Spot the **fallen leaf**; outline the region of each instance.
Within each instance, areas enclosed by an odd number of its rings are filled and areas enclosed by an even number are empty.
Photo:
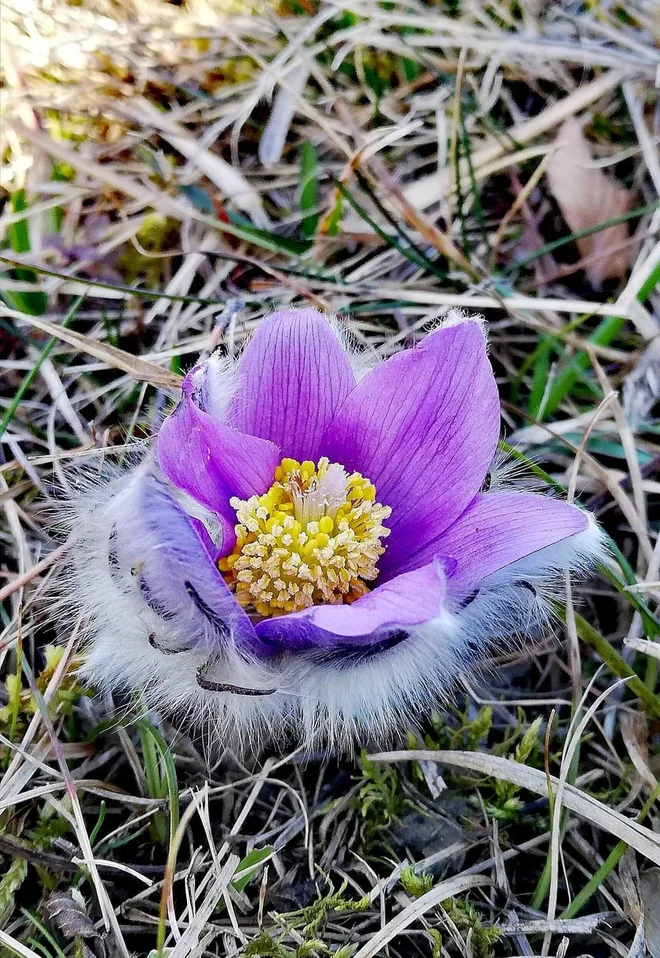
[[[555,151],[546,171],[551,192],[558,204],[569,228],[574,233],[591,228],[625,213],[631,209],[631,192],[617,183],[613,177],[595,166],[590,146],[577,119],[571,117],[561,127],[555,140]],[[621,223],[576,240],[581,255],[585,261],[585,272],[592,285],[598,289],[607,278],[623,279],[629,270],[631,254],[627,224]]]
[[[76,900],[73,894],[59,893],[50,896],[45,905],[45,910],[49,919],[67,940],[76,937],[89,938],[98,937],[98,933],[95,928],[93,923],[85,911],[84,904],[80,899]]]

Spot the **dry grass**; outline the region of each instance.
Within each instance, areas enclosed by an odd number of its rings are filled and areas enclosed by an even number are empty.
[[[657,902],[660,897],[660,698],[657,692],[660,581],[658,399],[660,294],[659,17],[656,0],[565,2],[449,0],[397,3],[284,0],[268,5],[196,0],[181,8],[151,0],[3,0],[2,314],[0,320],[1,509],[0,664],[5,680],[0,714],[0,945],[10,954],[29,956],[163,954],[174,956],[463,956],[660,954]],[[386,354],[419,337],[430,320],[457,304],[488,318],[509,443],[524,466],[594,509],[619,551],[598,579],[565,595],[565,624],[531,653],[498,661],[485,676],[471,677],[455,703],[394,752],[354,762],[337,756],[262,756],[245,764],[223,753],[208,770],[201,744],[154,715],[136,727],[122,721],[124,703],[96,699],[75,684],[76,627],[53,652],[43,595],[65,549],[52,552],[45,509],[72,462],[125,454],[125,446],[152,433],[183,369],[218,341],[233,349],[271,308],[304,301],[345,316],[356,336]],[[570,214],[546,175],[559,125],[575,116],[584,122],[594,167],[628,190],[624,231],[595,208],[589,244],[569,234]]]

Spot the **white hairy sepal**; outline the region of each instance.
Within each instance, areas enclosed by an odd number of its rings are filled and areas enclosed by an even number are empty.
[[[84,648],[81,678],[107,692],[130,692],[142,705],[170,715],[177,721],[204,729],[209,740],[254,747],[264,741],[292,736],[310,747],[321,745],[345,749],[366,738],[382,740],[415,724],[419,717],[447,699],[461,673],[482,661],[491,643],[508,646],[542,627],[550,616],[547,599],[553,578],[572,568],[589,567],[602,552],[601,536],[594,522],[584,532],[516,563],[483,581],[475,595],[448,603],[451,607],[432,622],[407,630],[404,638],[391,631],[380,652],[352,649],[291,654],[263,662],[238,651],[231,640],[219,654],[211,641],[188,648],[189,637],[150,608],[136,584],[130,569],[110,569],[108,546],[115,522],[131,530],[132,487],[150,461],[126,475],[94,487],[88,484],[78,502],[70,504],[69,521],[71,531],[69,573],[61,583],[67,623],[74,623],[75,609],[81,618]],[[271,695],[248,695],[230,691],[212,691],[199,685],[200,673],[206,681],[254,691],[276,689]]]
[[[555,619],[554,602],[560,601],[565,592],[565,578],[567,573],[581,575],[592,571],[597,563],[606,559],[608,553],[603,532],[589,514],[589,524],[584,531],[529,555],[488,576],[471,595],[457,597],[454,603],[454,613],[458,624],[456,640],[467,668],[478,663],[486,649],[511,648],[521,644],[526,639],[537,639],[540,633]]]
[[[71,531],[67,572],[59,578],[61,625],[69,628],[80,618],[83,656],[80,678],[105,692],[130,693],[141,706],[168,714],[183,723],[205,728],[212,739],[254,746],[262,740],[292,736],[312,747],[322,743],[345,749],[366,735],[384,738],[395,730],[412,726],[421,710],[427,711],[451,691],[452,680],[462,665],[452,638],[456,630],[456,617],[444,612],[435,622],[415,630],[390,650],[373,655],[359,649],[340,654],[319,652],[284,655],[262,663],[240,651],[230,640],[220,654],[214,654],[211,640],[188,649],[189,637],[155,612],[143,598],[132,570],[113,567],[109,559],[109,545],[116,523],[131,531],[132,488],[144,469],[152,467],[149,462],[126,475],[95,486],[94,481],[85,481],[80,499],[67,505],[65,520]],[[250,691],[275,689],[274,694],[258,695],[211,691],[199,685],[200,669],[204,680]]]
[[[239,651],[230,640],[219,655],[212,635],[192,648],[184,629],[161,618],[146,602],[128,568],[111,571],[108,559],[109,540],[115,523],[129,535],[133,520],[131,487],[142,470],[155,468],[149,457],[126,475],[83,483],[77,500],[70,502],[65,516],[71,536],[67,574],[60,581],[59,608],[69,629],[79,614],[86,653],[81,677],[106,691],[130,692],[143,704],[209,730],[212,739],[250,744],[290,734],[312,746],[322,742],[333,747],[348,747],[367,736],[381,738],[414,726],[417,717],[448,698],[461,672],[482,661],[490,645],[506,646],[525,636],[534,636],[550,617],[547,597],[566,571],[588,569],[603,553],[599,532],[593,521],[585,532],[515,563],[481,583],[475,593],[468,596],[449,596],[446,611],[424,626],[406,629],[406,637],[397,644],[387,643],[376,653],[353,651],[332,654],[316,651],[259,661]],[[216,353],[193,372],[193,390],[200,404],[219,419],[224,419],[236,385],[236,361]],[[210,513],[183,493],[168,489],[188,513],[203,520],[217,543],[218,523]],[[347,349],[358,378],[372,362],[335,322],[333,327]],[[199,684],[200,671],[205,681],[255,691],[276,690],[269,695],[249,695],[228,691],[212,691]],[[452,311],[443,325],[476,320]]]

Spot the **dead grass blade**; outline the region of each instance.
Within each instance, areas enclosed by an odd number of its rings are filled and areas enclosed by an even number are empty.
[[[380,952],[383,948],[412,923],[428,911],[444,901],[472,888],[493,884],[493,880],[484,876],[468,875],[460,875],[440,883],[404,908],[401,912],[392,919],[355,954],[353,958],[372,958]]]
[[[472,157],[472,164],[476,174],[480,167],[490,164],[506,152],[505,141],[523,145],[556,128],[562,122],[580,112],[621,83],[622,75],[619,71],[613,70],[586,84],[581,85],[573,92],[564,98],[551,104],[538,115],[517,124],[506,131],[506,141],[499,139],[475,151]],[[450,170],[441,176],[435,175],[420,178],[412,185],[406,189],[408,200],[420,209],[425,209],[437,202],[451,189]]]
[[[80,351],[107,363],[110,367],[119,369],[129,374],[139,381],[144,381],[156,386],[178,389],[181,383],[181,377],[109,344],[97,341],[77,332],[42,319],[21,314],[19,320],[66,342]]]
[[[8,950],[9,954],[14,954],[20,956],[20,958],[40,958],[39,954],[10,935],[6,932],[0,929],[0,944],[4,945]]]
[[[439,750],[413,750],[381,753],[369,756],[372,761],[386,762],[403,761],[429,761],[448,766],[472,771],[516,784],[544,797],[548,797],[548,783],[544,772],[508,759],[476,752]],[[648,828],[626,818],[619,812],[607,806],[574,786],[565,785],[563,791],[563,805],[598,827],[622,840],[656,864],[660,864],[660,836]],[[555,791],[559,786],[559,780],[551,775],[550,780]]]
[[[201,939],[206,923],[217,906],[234,875],[240,860],[237,855],[230,855],[224,865],[217,873],[210,884],[205,897],[202,903],[195,913],[183,934],[170,953],[170,958],[186,958],[195,948]]]
[[[144,98],[128,101],[126,107],[137,121],[147,126],[152,126],[211,181],[222,193],[238,207],[250,215],[257,226],[268,227],[270,222],[264,211],[258,194],[239,170],[206,148],[186,132],[182,127]]]

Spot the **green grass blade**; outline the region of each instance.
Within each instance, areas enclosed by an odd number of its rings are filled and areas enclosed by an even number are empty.
[[[603,863],[596,871],[590,880],[571,902],[567,908],[560,914],[560,919],[570,919],[576,917],[584,907],[588,901],[597,891],[618,864],[628,847],[624,841],[620,841],[612,850]],[[660,795],[660,784],[658,784],[652,792],[636,819],[637,824],[642,824]]]
[[[558,372],[549,391],[539,418],[549,418],[555,413],[561,404],[573,390],[577,383],[591,366],[591,361],[589,355],[586,351],[578,351]],[[608,346],[617,336],[626,324],[626,320],[618,317],[606,317],[588,338],[588,342],[601,346]]]
[[[51,337],[46,344],[40,355],[24,378],[0,422],[0,440],[1,440],[20,403],[36,377],[41,367],[52,351],[58,341],[55,337]],[[79,296],[70,308],[62,322],[62,326],[67,326],[71,323],[87,295],[85,292]]]
[[[650,296],[660,284],[660,262],[651,273],[644,284],[640,288],[637,294],[637,301],[642,302]]]
[[[578,613],[574,613],[577,632],[580,640],[591,647],[614,674],[620,678],[627,679],[627,685],[631,692],[640,699],[645,709],[656,718],[660,718],[660,697],[651,691],[622,657],[603,636]],[[565,619],[565,612],[560,611],[561,616]]]
[[[320,216],[319,211],[319,173],[317,156],[312,141],[306,140],[302,146],[301,155],[301,178],[300,205],[303,216],[301,223],[301,231],[306,240],[311,240],[315,236]]]
[[[402,256],[421,268],[425,270],[428,268],[428,261],[417,253],[414,249],[408,246],[404,246],[396,237],[382,229],[373,219],[366,210],[338,180],[335,180],[335,184],[341,195],[348,200],[350,204],[360,216],[388,246],[395,248]]]
[[[47,299],[46,294],[40,291],[18,291],[6,289],[0,289],[0,296],[9,308],[35,316],[43,315],[47,308]],[[24,218],[12,223],[9,227],[7,233],[9,242],[13,251],[18,254],[25,254],[31,251],[28,219]],[[33,269],[19,266],[8,274],[8,278],[18,281],[29,283],[36,283],[37,275]],[[13,213],[19,213],[27,210],[28,204],[25,189],[19,189],[12,194],[10,204]]]

